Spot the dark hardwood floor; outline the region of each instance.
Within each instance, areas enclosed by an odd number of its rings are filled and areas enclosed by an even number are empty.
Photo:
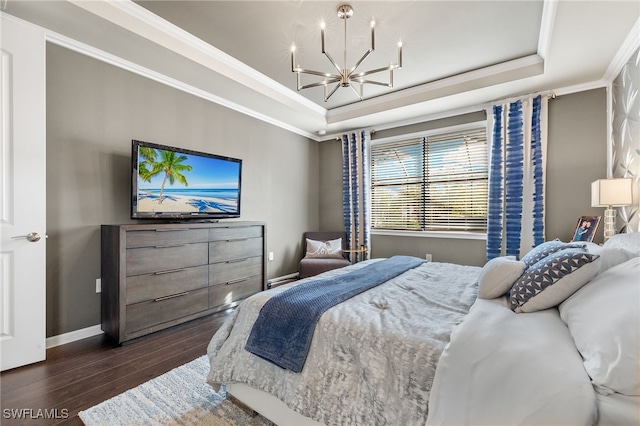
[[[172,369],[206,354],[206,348],[211,338],[232,311],[226,311],[202,318],[155,333],[119,347],[103,335],[48,349],[46,361],[0,373],[1,407],[0,425],[83,425],[77,414],[81,411],[141,384]],[[52,419],[36,418],[45,408]],[[28,418],[16,419],[14,413],[26,414]]]

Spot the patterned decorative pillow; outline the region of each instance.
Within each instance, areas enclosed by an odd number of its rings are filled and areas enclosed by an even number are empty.
[[[515,283],[510,291],[511,309],[517,313],[532,312],[550,308],[561,303],[593,278],[598,272],[600,265],[599,256],[575,248],[571,248],[555,252],[526,269],[524,273]]]
[[[586,250],[586,245],[583,243],[565,243],[557,239],[545,242],[535,247],[524,256],[522,257],[521,261],[525,263],[527,268],[533,265],[551,254],[564,249],[573,248],[582,248]]]
[[[344,258],[342,254],[342,237],[337,239],[328,241],[319,241],[308,239],[306,239],[307,250],[305,257],[308,258],[336,258],[340,259]]]

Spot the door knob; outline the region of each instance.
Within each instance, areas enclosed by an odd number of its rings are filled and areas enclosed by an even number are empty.
[[[26,235],[11,237],[14,239],[25,238],[30,242],[36,242],[40,240],[41,238],[40,234],[36,232],[32,232]]]

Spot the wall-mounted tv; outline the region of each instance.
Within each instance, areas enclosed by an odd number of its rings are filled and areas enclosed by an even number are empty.
[[[132,140],[132,190],[131,219],[210,220],[240,217],[241,183],[242,160],[228,157],[141,141]]]

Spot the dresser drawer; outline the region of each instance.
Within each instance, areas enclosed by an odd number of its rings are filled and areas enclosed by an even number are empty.
[[[263,276],[263,257],[252,257],[238,260],[224,262],[212,264],[209,265],[209,284],[222,284],[258,275]]]
[[[254,276],[226,284],[217,284],[209,287],[209,307],[212,308],[234,302],[248,297],[262,290],[263,283],[262,276]]]
[[[193,290],[206,287],[208,286],[208,265],[171,270],[127,277],[126,281],[127,285],[126,300],[127,305],[144,301],[152,300],[161,297]]]
[[[208,243],[196,243],[194,244],[184,244],[172,246],[160,246],[126,249],[126,267],[128,276],[159,272],[183,268],[193,266],[206,265],[208,262]]]
[[[137,231],[131,231],[127,233],[126,248],[148,247],[174,245],[190,243],[205,242],[209,241],[207,229],[169,228],[158,228],[160,229]]]
[[[231,227],[211,228],[209,231],[209,241],[228,240],[234,240],[252,238],[259,238],[263,236],[263,231],[261,226],[251,226],[247,227]]]
[[[208,310],[208,288],[188,292],[180,293],[164,298],[132,304],[126,307],[126,333],[130,334],[148,327],[155,326],[159,324],[203,311]]]
[[[209,243],[209,263],[213,263],[231,260],[242,259],[257,256],[261,256],[263,251],[263,238],[251,238],[249,239],[229,240],[213,241]]]

